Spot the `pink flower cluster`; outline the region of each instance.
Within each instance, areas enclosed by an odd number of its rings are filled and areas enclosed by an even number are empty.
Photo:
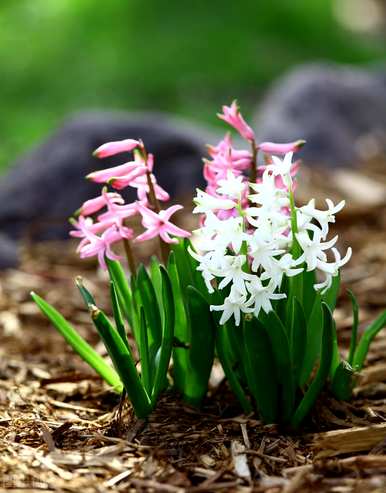
[[[256,145],[254,131],[246,122],[241,114],[236,101],[229,106],[222,106],[223,113],[217,116],[237,130],[241,137],[249,142],[250,150],[238,150],[233,147],[232,139],[229,133],[215,146],[208,146],[208,152],[211,159],[204,160],[204,177],[207,182],[206,193],[216,198],[230,198],[226,194],[218,195],[218,190],[221,185],[221,181],[227,179],[230,174],[241,179],[244,186],[242,191],[241,202],[242,206],[248,206],[249,182],[261,183],[261,178],[266,166],[257,166],[257,152],[263,152],[267,164],[272,164],[272,154],[283,155],[298,151],[306,142],[302,140],[281,144],[265,142]],[[219,219],[224,219],[238,215],[234,208],[225,210],[219,210],[215,213]],[[299,166],[299,162],[295,162],[291,169],[291,177],[296,176]],[[282,183],[280,175],[275,178],[277,187],[286,188],[286,184]],[[255,167],[255,177],[249,172]]]
[[[91,173],[86,177],[94,182],[109,185],[115,190],[121,190],[129,186],[137,190],[137,200],[132,203],[126,204],[122,196],[116,191],[110,192],[104,187],[100,196],[86,201],[77,212],[77,220],[71,219],[74,229],[69,233],[73,237],[81,239],[77,249],[81,258],[97,256],[101,268],[106,269],[105,257],[114,260],[121,259],[112,249],[112,245],[122,240],[144,241],[159,236],[165,243],[175,243],[179,241],[174,237],[189,237],[190,233],[174,225],[170,220],[171,216],[183,206],[175,205],[165,210],[160,210],[159,201],[164,202],[169,200],[169,195],[157,182],[153,173],[154,159],[153,154],[147,154],[143,142],[131,139],[126,139],[121,141],[111,142],[102,145],[94,152],[94,156],[101,158],[112,156],[124,152],[133,152],[134,159],[121,165]],[[134,238],[134,230],[125,225],[126,220],[140,214],[145,232]]]

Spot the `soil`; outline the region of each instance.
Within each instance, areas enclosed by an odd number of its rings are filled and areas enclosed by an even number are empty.
[[[94,263],[77,260],[73,243],[60,244],[25,245],[22,264],[18,270],[10,270],[0,274],[0,491],[108,492],[112,491],[167,492],[265,492],[269,493],[326,492],[386,492],[386,329],[379,334],[373,344],[351,402],[338,402],[326,393],[322,395],[309,418],[300,431],[295,434],[274,425],[263,425],[255,415],[244,416],[227,386],[217,364],[212,373],[210,392],[201,410],[189,408],[171,391],[164,394],[152,415],[146,421],[136,420],[128,403],[120,407],[120,399],[71,350],[40,313],[30,298],[30,290],[36,291],[57,307],[102,354],[104,349],[93,329],[73,282],[81,274],[100,305],[108,310],[108,291],[105,276],[96,270]],[[358,297],[361,308],[360,319],[362,329],[386,307],[386,191],[385,164],[371,163],[365,170],[331,174],[320,172],[306,173],[298,196],[304,199],[327,196],[335,200],[343,196],[350,204],[338,217],[341,250],[351,244],[354,254],[350,264],[344,268],[342,294],[335,314],[343,353],[347,353],[351,323],[350,302],[345,290],[350,287]],[[192,223],[191,216],[182,219]],[[149,254],[141,249],[141,257]]]

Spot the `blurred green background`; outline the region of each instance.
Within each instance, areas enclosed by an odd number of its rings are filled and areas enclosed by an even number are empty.
[[[251,114],[261,95],[272,80],[293,65],[307,61],[324,59],[348,63],[365,63],[385,60],[386,49],[382,17],[384,2],[375,0],[210,0],[192,0],[188,2],[171,0],[0,0],[1,107],[0,134],[0,169],[4,167],[17,156],[51,131],[69,113],[85,109],[161,110],[185,116],[197,121],[215,124],[214,113],[224,104],[238,97],[246,114]],[[363,9],[364,4],[368,6],[362,18],[363,23],[355,8]],[[369,7],[374,23],[368,22]]]

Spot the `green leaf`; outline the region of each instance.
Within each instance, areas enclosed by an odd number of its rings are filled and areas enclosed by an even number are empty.
[[[274,311],[270,311],[268,314],[262,313],[260,318],[266,330],[268,336],[270,340],[276,368],[276,375],[279,386],[280,398],[281,418],[283,422],[287,422],[290,418],[293,411],[295,395],[295,389],[293,372],[288,337],[285,328],[280,319]]]
[[[300,373],[299,386],[304,386],[309,378],[317,360],[320,354],[323,330],[323,319],[322,302],[320,294],[316,293],[311,313],[307,325],[307,335],[306,346],[302,369]]]
[[[328,377],[331,365],[333,352],[333,331],[334,331],[332,314],[327,304],[322,302],[323,318],[322,348],[319,368],[315,377],[298,406],[291,420],[291,424],[293,428],[297,428],[310,411],[323,388]]]
[[[341,358],[339,350],[337,335],[336,324],[334,320],[334,318],[332,322],[333,330],[333,345],[331,365],[330,372],[330,378],[333,379],[333,375],[334,376],[337,369],[341,362]]]
[[[279,391],[271,342],[263,325],[254,317],[250,320],[244,320],[243,324],[244,342],[244,357],[243,359],[248,388],[254,399],[260,415],[266,423],[273,423],[277,421],[278,415],[278,409]]]
[[[354,356],[353,363],[353,367],[356,372],[362,369],[365,360],[371,343],[374,338],[386,325],[386,310],[371,324],[367,328],[364,332],[359,342],[356,350]]]
[[[215,325],[207,302],[200,292],[192,286],[188,286],[187,291],[187,299],[190,327],[190,349],[184,351],[188,353],[189,372],[186,381],[184,391],[184,397],[190,404],[198,406],[207,393],[209,376],[213,365],[214,356],[215,334]]]
[[[190,345],[191,340],[185,304],[185,297],[183,297],[179,276],[175,260],[175,256],[174,251],[170,253],[168,265],[168,272],[172,287],[173,296],[175,301],[175,326],[174,335],[176,339],[181,342],[181,347],[173,347],[173,374],[174,384],[181,394],[184,395],[186,386],[190,376],[189,365],[189,353],[186,347]]]
[[[111,260],[106,257],[106,264],[108,268],[110,279],[114,284],[121,309],[131,328],[133,327],[133,322],[132,318],[133,314],[132,295],[126,275],[121,265],[118,261]]]
[[[146,390],[149,395],[151,394],[152,386],[152,375],[150,362],[149,357],[148,331],[145,312],[143,306],[140,309],[140,343],[139,347],[141,366],[141,375],[143,384]]]
[[[348,401],[352,396],[352,390],[355,384],[355,373],[353,369],[349,363],[345,361],[341,361],[336,370],[333,377],[331,385],[331,390],[334,396],[339,400],[343,400]]]
[[[66,341],[81,358],[87,363],[109,384],[119,393],[122,393],[123,385],[118,375],[112,367],[106,363],[104,359],[86,342],[58,311],[35,293],[31,293],[31,297],[41,310],[49,319]]]
[[[189,254],[186,249],[186,243],[181,239],[178,244],[173,244],[172,249],[179,276],[182,289],[185,290],[189,284],[195,286],[195,285],[192,267],[190,260],[191,256]]]
[[[120,376],[129,399],[133,406],[135,414],[139,418],[146,418],[152,410],[152,404],[140,378],[136,369],[131,353],[122,340],[117,331],[103,312],[95,306],[90,305],[90,310],[93,321],[98,332],[104,343],[116,370]]]
[[[301,370],[303,365],[307,333],[307,324],[303,308],[295,296],[292,305],[292,313],[290,337],[290,351],[292,356],[293,368],[295,383],[299,382]]]
[[[159,260],[153,255],[150,262],[150,275],[153,286],[155,291],[160,312],[161,316],[161,326],[162,324],[162,317],[163,313],[162,300],[162,279]]]
[[[93,297],[89,291],[84,287],[83,283],[83,279],[79,276],[75,279],[75,283],[80,292],[83,299],[87,308],[89,304],[95,304],[95,301]]]
[[[352,365],[357,344],[357,339],[359,320],[359,306],[356,298],[352,291],[348,290],[348,294],[351,300],[352,306],[353,316],[352,333],[351,331],[350,346],[348,360],[348,364]]]
[[[231,347],[228,336],[229,326],[226,324],[222,326],[217,326],[216,335],[216,347],[217,353],[227,379],[231,388],[238,400],[244,412],[248,414],[252,412],[252,407],[241,385],[234,367],[234,361],[232,361],[231,352]]]
[[[303,282],[303,301],[302,305],[307,323],[310,317],[317,293],[313,286],[316,284],[316,279],[315,270],[311,271],[307,271],[304,265],[304,270],[302,274]]]
[[[148,329],[149,356],[152,362],[154,359],[155,355],[161,344],[162,334],[161,318],[155,290],[148,274],[144,266],[140,264],[136,278],[136,291],[135,293],[138,307],[143,306],[145,312]]]
[[[332,284],[325,294],[322,295],[322,299],[329,307],[332,312],[333,312],[336,306],[340,288],[340,272],[338,272],[338,274],[332,278]]]
[[[125,326],[120,307],[117,294],[114,283],[110,281],[110,291],[112,306],[113,314],[117,330],[126,346],[129,348],[129,345],[126,332]],[[89,303],[92,304],[94,303]]]
[[[172,289],[170,280],[166,270],[161,265],[162,287],[162,291],[164,312],[162,332],[162,339],[159,354],[159,361],[157,365],[154,384],[151,397],[152,402],[154,403],[165,386],[167,381],[167,374],[171,356],[174,332],[174,314],[175,310]]]

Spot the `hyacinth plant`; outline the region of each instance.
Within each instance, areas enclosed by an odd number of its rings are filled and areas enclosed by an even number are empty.
[[[154,159],[141,141],[132,139],[104,144],[94,152],[100,158],[124,152],[133,154],[133,159],[125,164],[89,174],[87,178],[104,185],[101,195],[84,203],[72,220],[74,227],[71,236],[81,239],[77,250],[82,258],[97,256],[100,266],[109,273],[113,322],[100,309],[79,278],[77,285],[112,361],[114,369],[83,340],[74,328],[51,306],[34,293],[32,297],[73,348],[116,390],[127,394],[138,417],[146,417],[153,409],[161,392],[169,385],[168,376],[171,358],[173,362],[171,372],[174,386],[188,403],[199,406],[207,392],[209,377],[215,355],[219,358],[230,386],[246,413],[256,410],[265,422],[278,422],[297,428],[311,409],[326,384],[338,399],[349,399],[358,373],[363,366],[371,341],[386,323],[386,312],[371,324],[358,341],[358,305],[352,292],[353,320],[352,335],[347,361],[340,357],[333,314],[339,290],[341,269],[351,258],[351,248],[342,257],[335,245],[338,238],[329,239],[329,226],[345,204],[326,200],[327,210],[317,210],[314,199],[299,208],[295,201],[296,177],[299,167],[299,161],[293,162],[293,155],[305,143],[301,140],[287,144],[257,143],[252,128],[246,123],[235,101],[218,116],[234,128],[247,143],[247,149],[236,149],[229,134],[216,146],[208,146],[210,159],[204,160],[205,191],[197,190],[193,212],[200,215],[200,227],[191,235],[171,222],[171,216],[183,207],[177,204],[161,211],[160,202],[169,201],[168,193],[159,186],[153,173]],[[153,256],[148,267],[136,264],[132,249],[133,242],[141,242],[158,237],[160,241],[160,260]],[[118,242],[123,242],[130,274],[126,275],[118,256],[111,247]],[[126,222],[135,215],[140,216],[145,231],[136,236]],[[137,190],[137,200],[127,205],[119,191],[130,186]],[[133,344],[129,344],[127,333],[132,334]]]

